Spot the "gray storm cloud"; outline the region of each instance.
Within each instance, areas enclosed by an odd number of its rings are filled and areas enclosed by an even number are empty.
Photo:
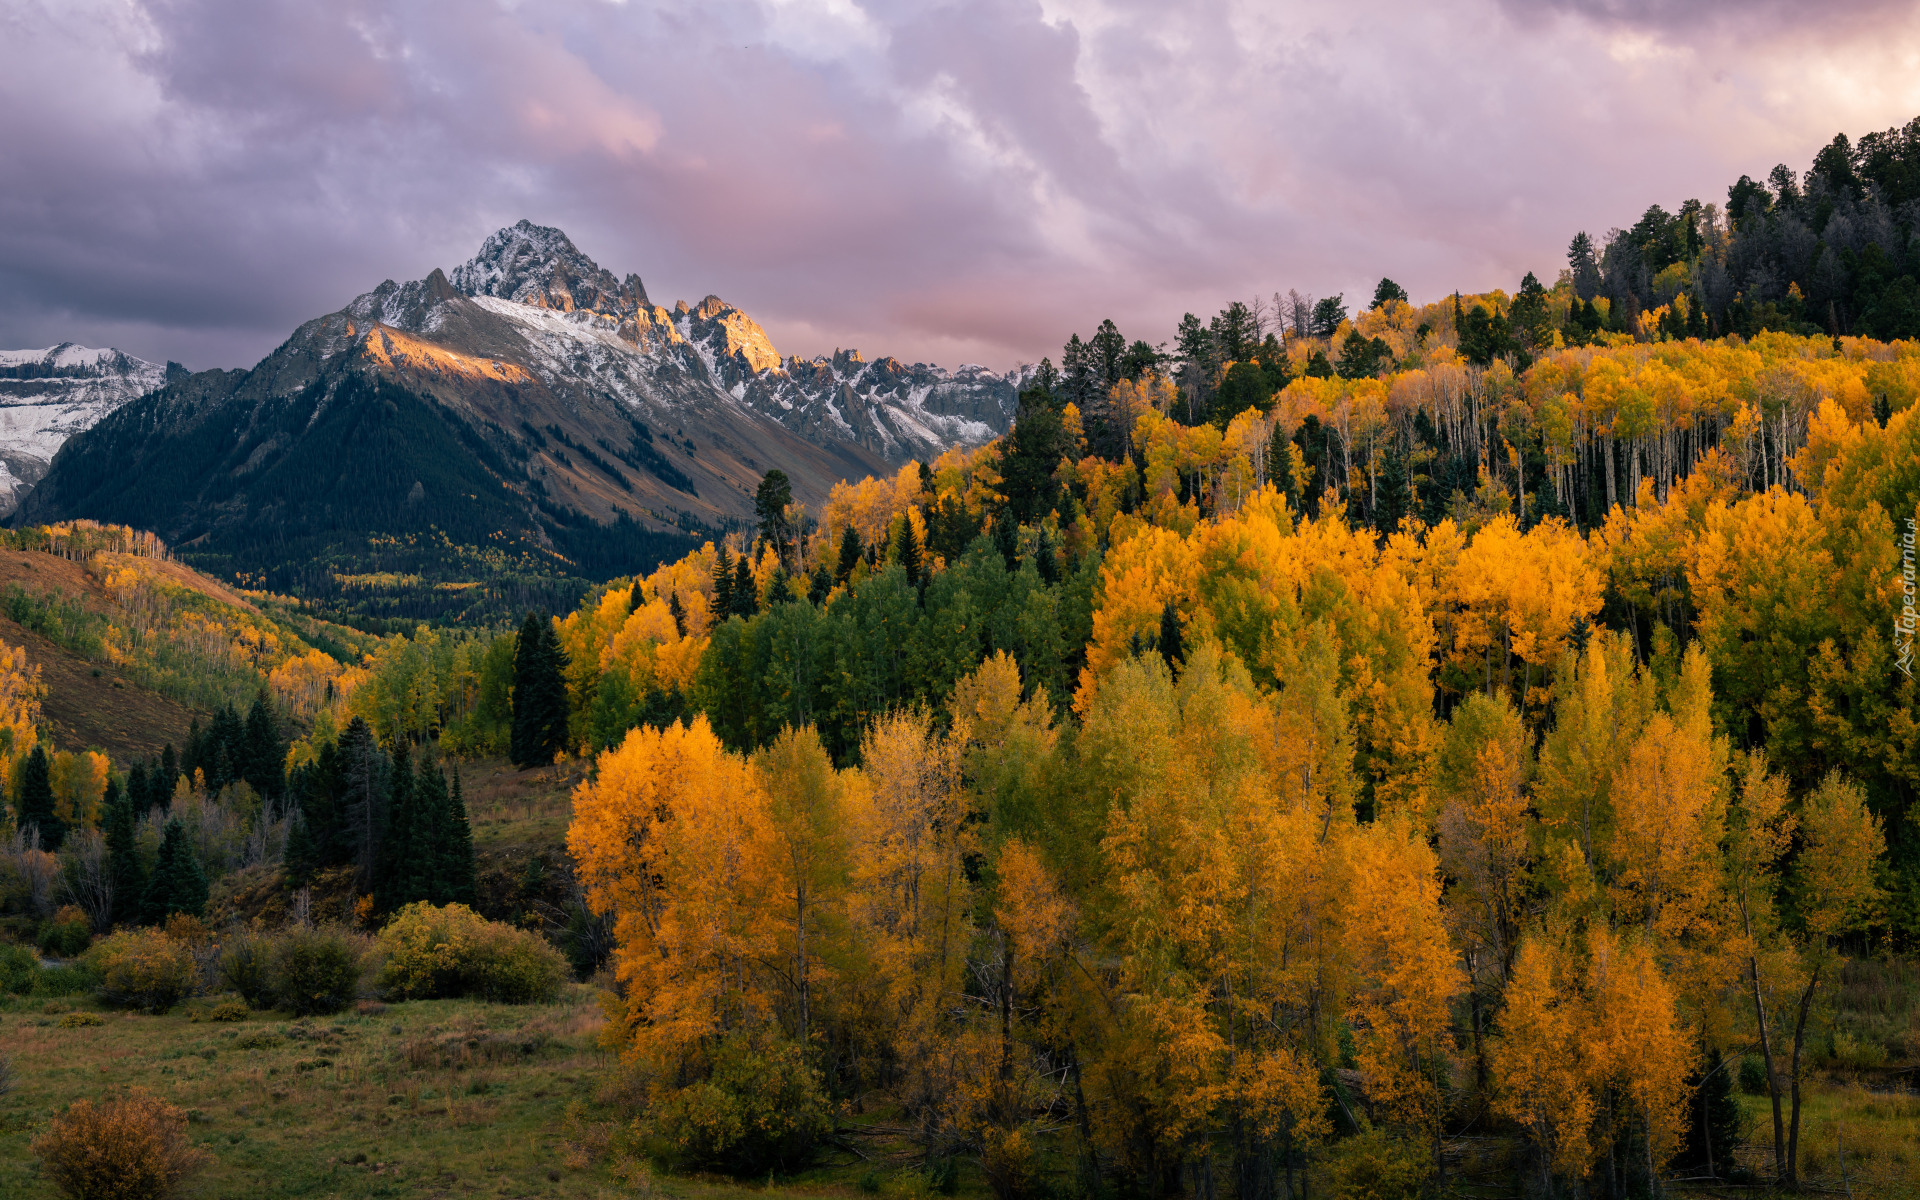
[[[249,365],[294,327],[388,277],[412,278],[465,259],[490,230],[524,216],[561,227],[610,270],[640,272],[656,300],[718,293],[760,318],[784,352],[814,353],[844,346],[945,363],[1032,360],[1110,315],[1132,336],[1165,339],[1181,313],[1285,288],[1354,294],[1388,273],[1420,296],[1513,284],[1529,268],[1551,278],[1573,231],[1629,223],[1648,203],[1723,199],[1727,182],[1782,160],[1800,168],[1834,132],[1886,128],[1920,113],[1913,6],[1860,2],[1829,7],[1614,0],[1311,3],[856,3],[852,0],[318,4],[254,0],[0,0],[0,346],[79,340],[200,367]]]

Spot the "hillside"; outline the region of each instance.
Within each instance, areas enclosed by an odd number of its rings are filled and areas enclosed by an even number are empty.
[[[312,715],[311,703],[299,697],[292,673],[274,674],[296,659],[317,654],[340,669],[329,653],[353,660],[372,643],[365,636],[254,598],[168,558],[157,540],[127,529],[80,524],[10,531],[0,543],[0,641],[26,648],[29,664],[40,669],[44,723],[58,748],[102,750],[121,766],[156,753],[167,743],[182,747],[189,726],[225,704],[244,707],[264,689],[276,695],[287,717],[298,721]]]

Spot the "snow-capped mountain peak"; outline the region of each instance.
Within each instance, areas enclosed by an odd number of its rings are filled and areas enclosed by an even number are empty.
[[[471,297],[489,296],[566,312],[585,310],[612,316],[628,316],[651,305],[639,276],[630,273],[623,282],[577,249],[566,234],[557,228],[537,226],[524,218],[512,227],[499,230],[484,241],[477,255],[451,272],[451,285]]]
[[[66,342],[46,349],[0,350],[0,516],[12,512],[23,496],[44,476],[54,455],[69,437],[92,426],[120,406],[163,385],[175,367],[150,363],[113,348],[89,348]]]

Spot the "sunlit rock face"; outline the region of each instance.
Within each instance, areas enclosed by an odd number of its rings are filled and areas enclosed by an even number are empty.
[[[25,496],[45,475],[56,452],[70,437],[92,426],[120,406],[164,384],[169,369],[110,348],[96,349],[64,343],[50,348],[0,351],[0,516],[10,515]]]

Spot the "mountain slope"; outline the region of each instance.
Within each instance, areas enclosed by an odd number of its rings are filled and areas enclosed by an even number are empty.
[[[315,599],[337,591],[344,576],[418,575],[432,587],[382,614],[402,618],[447,616],[521,603],[538,578],[594,579],[632,572],[682,550],[686,531],[719,529],[751,517],[753,492],[766,469],[784,469],[800,501],[818,503],[836,481],[890,471],[897,463],[992,438],[1007,427],[1020,375],[866,361],[853,351],[811,361],[781,357],[756,322],[716,297],[671,311],[651,303],[637,275],[619,280],[579,252],[562,232],[522,223],[494,234],[465,265],[404,284],[387,281],[337,312],[309,321],[251,370],[194,373],[119,409],[64,447],[19,514],[25,522],[86,517],[155,529],[195,565]],[[504,587],[520,598],[451,589],[462,582]]]
[[[74,434],[91,427],[110,412],[138,396],[161,386],[171,374],[183,371],[176,365],[160,366],[111,349],[95,349],[64,343],[47,349],[0,351],[0,518],[13,511],[23,496],[45,475],[48,465],[61,445]]]

